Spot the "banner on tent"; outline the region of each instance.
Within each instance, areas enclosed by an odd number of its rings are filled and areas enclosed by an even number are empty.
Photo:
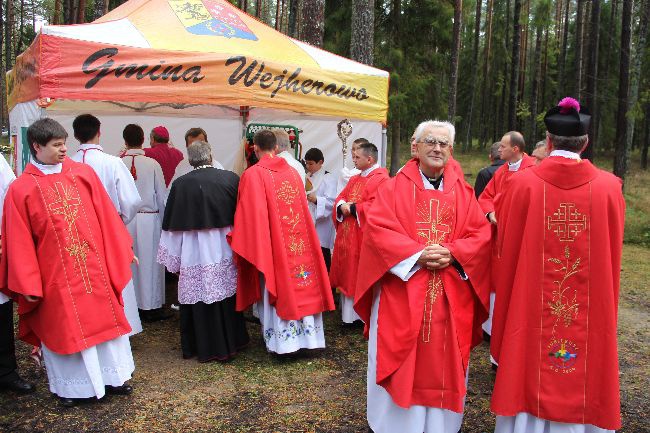
[[[333,116],[342,116],[381,121],[386,120],[388,80],[384,77],[309,68],[264,61],[245,55],[234,56],[205,53],[188,53],[106,45],[45,35],[41,35],[40,96],[70,99],[145,102],[163,102],[226,105],[249,105]],[[33,99],[33,93],[23,99],[24,88],[15,88],[11,100],[16,102]],[[46,53],[60,53],[51,56]]]

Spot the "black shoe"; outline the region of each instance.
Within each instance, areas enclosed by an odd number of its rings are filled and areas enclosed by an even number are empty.
[[[75,399],[71,398],[59,397],[60,404],[65,407],[68,408],[70,408],[76,406],[77,403]]]
[[[7,390],[22,394],[28,394],[34,392],[36,388],[33,384],[19,377],[12,380],[4,382],[0,382],[0,389]]]
[[[130,385],[124,384],[125,385],[117,386],[112,386],[108,385],[105,387],[107,394],[118,395],[128,395],[132,394],[133,390],[133,389]]]
[[[140,316],[142,321],[147,322],[153,322],[170,319],[174,314],[170,311],[165,311],[162,307],[157,309],[149,310],[140,310]]]

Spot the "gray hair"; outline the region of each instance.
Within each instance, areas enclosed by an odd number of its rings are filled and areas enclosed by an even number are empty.
[[[553,149],[558,150],[564,150],[577,153],[580,153],[582,149],[587,142],[589,135],[575,136],[570,137],[555,135],[547,131],[547,135],[553,145]]]
[[[490,154],[489,152],[490,158],[492,158],[494,160],[500,159],[499,149],[500,143],[500,142],[496,142],[492,144],[490,148]]]
[[[212,161],[211,147],[210,144],[204,141],[196,141],[187,146],[188,160],[191,166],[198,167],[204,165],[210,165]]]
[[[453,147],[455,136],[455,129],[454,125],[449,122],[445,121],[432,120],[428,120],[420,123],[417,127],[414,134],[417,142],[421,141],[423,137],[422,136],[424,132],[427,128],[443,128],[447,129],[451,142],[451,147]]]
[[[274,129],[272,131],[276,138],[278,153],[290,149],[290,142],[288,133],[282,129]]]
[[[546,141],[544,140],[540,140],[542,141],[537,142],[535,146],[535,149],[538,149],[546,146]]]

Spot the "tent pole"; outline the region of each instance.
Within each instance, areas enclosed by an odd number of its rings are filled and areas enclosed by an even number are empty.
[[[386,164],[387,152],[387,130],[385,126],[382,126],[382,162],[381,166],[386,167],[387,163]]]

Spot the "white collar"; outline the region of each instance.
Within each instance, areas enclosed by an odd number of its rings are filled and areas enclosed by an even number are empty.
[[[508,170],[511,171],[518,171],[520,167],[523,160],[523,156],[521,159],[516,162],[512,163],[508,162]]]
[[[360,176],[362,177],[366,177],[373,171],[378,168],[379,168],[379,164],[377,163],[374,164],[374,165],[365,170],[361,171]]]
[[[419,170],[425,190],[436,190],[432,184],[430,183],[428,179],[423,173],[420,169]],[[443,191],[444,189],[444,178],[443,178],[440,183],[439,187],[437,190],[439,191]],[[441,175],[444,175],[444,170],[443,172]]]
[[[139,149],[135,148],[137,149],[128,149],[124,154],[124,156],[130,156],[141,155],[145,155],[145,153],[143,149]]]
[[[80,144],[79,149],[80,150],[86,150],[95,149],[99,150],[103,152],[103,149],[101,145],[97,144],[90,143],[86,143],[84,144]]]
[[[32,157],[30,161],[35,167],[45,175],[56,174],[61,173],[62,169],[62,163],[54,164],[43,164],[37,161]]]
[[[550,154],[549,156],[558,156],[570,159],[577,160],[581,160],[580,154],[578,153],[573,152],[565,150],[553,150]]]
[[[285,150],[277,154],[277,156],[281,156],[285,158],[288,157],[295,159],[293,155],[289,152],[287,151],[289,150]]]
[[[308,177],[312,178],[316,178],[325,174],[325,169],[323,165],[320,169],[313,173],[308,173]]]

